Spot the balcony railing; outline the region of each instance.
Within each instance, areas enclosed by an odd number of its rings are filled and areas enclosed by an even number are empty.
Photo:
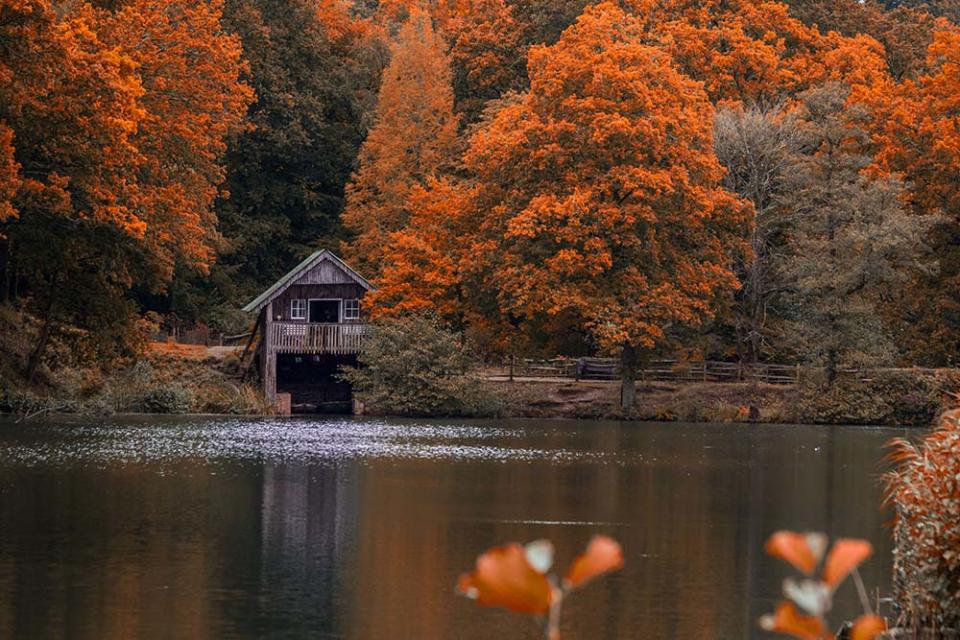
[[[271,343],[273,351],[277,353],[326,353],[338,355],[355,354],[361,350],[364,337],[368,332],[368,325],[358,324],[273,322],[271,326]]]

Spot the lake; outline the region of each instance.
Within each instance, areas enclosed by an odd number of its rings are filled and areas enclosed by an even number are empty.
[[[596,532],[621,540],[627,564],[621,573],[597,580],[569,599],[564,615],[564,639],[725,639],[769,637],[756,629],[756,618],[774,607],[787,568],[761,550],[767,536],[776,529],[823,530],[837,536],[870,538],[878,550],[861,572],[868,586],[889,593],[890,553],[888,515],[879,509],[885,442],[904,431],[884,428],[565,421],[502,421],[327,419],[128,418],[17,423],[0,419],[0,638],[107,640],[117,639],[334,638],[385,640],[536,638],[535,627],[523,616],[480,607],[453,594],[456,579],[485,548],[504,542],[551,538],[563,568]],[[855,591],[850,583],[841,588],[838,619],[855,611]]]

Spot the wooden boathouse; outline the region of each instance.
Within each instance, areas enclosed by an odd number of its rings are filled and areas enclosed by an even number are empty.
[[[362,302],[365,294],[373,289],[371,284],[337,256],[328,250],[319,250],[307,258],[247,305],[243,311],[259,314],[253,333],[260,335],[259,348],[260,375],[266,396],[275,403],[280,398],[278,406],[284,413],[288,393],[291,410],[295,412],[321,412],[349,410],[351,399],[349,384],[338,379],[337,372],[341,365],[354,365],[367,330],[363,320]]]

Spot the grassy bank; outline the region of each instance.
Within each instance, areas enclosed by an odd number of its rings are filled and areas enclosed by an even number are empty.
[[[957,370],[900,371],[866,380],[856,377],[838,380],[830,386],[812,379],[800,385],[774,385],[761,383],[663,382],[639,384],[636,404],[629,412],[620,408],[618,381],[577,381],[561,379],[520,379],[510,382],[470,363],[456,338],[429,326],[410,331],[381,331],[381,354],[370,351],[357,396],[371,412],[386,415],[505,417],[654,420],[658,421],[929,425],[937,414],[953,405],[960,380]],[[256,384],[242,381],[238,350],[230,348],[150,343],[139,356],[112,360],[112,364],[93,366],[83,348],[84,338],[74,330],[61,332],[55,336],[34,381],[28,382],[23,376],[36,321],[0,306],[0,411],[34,416],[49,412],[100,415],[131,413],[266,414],[272,411]],[[421,349],[429,329],[439,334],[427,342],[435,348]]]
[[[72,413],[88,415],[110,415],[120,413],[193,414],[231,414],[262,415],[270,412],[270,408],[257,387],[241,381],[236,356],[208,352],[201,346],[202,353],[169,352],[163,349],[150,349],[139,359],[119,364],[108,370],[86,368],[61,370],[56,383],[12,384],[7,380],[0,381],[0,411],[30,416],[46,413]]]
[[[84,336],[75,330],[59,331],[52,341],[33,381],[26,380],[23,374],[36,328],[34,319],[5,307],[0,309],[0,412],[32,416],[47,413],[73,413],[89,415],[109,415],[117,413],[198,413],[261,414],[268,412],[269,408],[257,386],[243,383],[237,354],[231,349],[183,345],[150,344],[138,356],[111,360],[109,364],[90,364],[92,360],[84,350]]]
[[[696,383],[673,384],[660,382],[638,385],[638,396],[633,411],[625,412],[620,406],[620,383],[607,381],[558,381],[533,379],[494,383],[505,399],[504,413],[512,417],[603,419],[621,419],[696,422],[743,422],[752,421],[773,423],[797,421],[796,403],[797,391],[792,387],[766,384]]]

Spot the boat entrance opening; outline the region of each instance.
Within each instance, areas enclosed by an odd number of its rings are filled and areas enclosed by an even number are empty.
[[[291,393],[291,411],[296,414],[313,413],[350,413],[352,409],[352,389],[350,383],[339,379],[340,366],[357,366],[357,355],[309,354],[277,354],[277,392]]]

